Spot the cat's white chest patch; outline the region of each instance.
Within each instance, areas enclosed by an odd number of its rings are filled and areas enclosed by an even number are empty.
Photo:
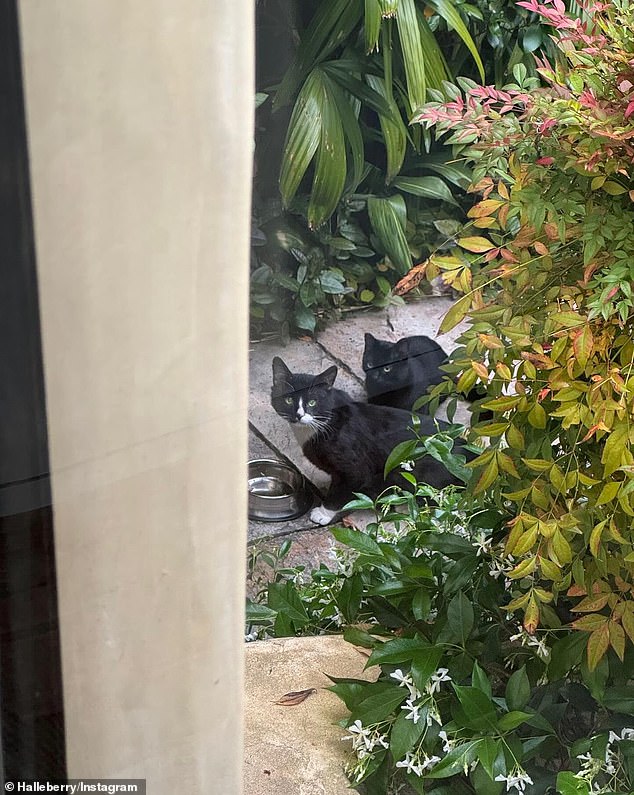
[[[317,430],[314,426],[301,422],[296,422],[291,425],[294,435],[300,446],[302,446],[312,438],[316,434]]]

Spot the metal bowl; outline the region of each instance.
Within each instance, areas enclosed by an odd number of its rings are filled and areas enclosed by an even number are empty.
[[[294,467],[281,461],[262,459],[248,462],[248,513],[250,519],[261,521],[278,521],[294,519],[304,514],[312,504],[313,499],[302,474]]]

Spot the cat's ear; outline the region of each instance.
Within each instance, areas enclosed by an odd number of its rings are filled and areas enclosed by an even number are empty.
[[[378,340],[370,333],[365,333],[364,339],[365,343],[365,348],[368,349],[374,346]]]
[[[364,348],[362,356],[362,368],[367,371],[373,367],[373,358],[372,354],[376,347],[377,341],[371,333],[365,333],[364,342]]]
[[[338,368],[333,365],[322,373],[313,377],[312,386],[322,386],[328,388],[332,388],[338,372]]]
[[[274,386],[282,385],[287,383],[292,374],[291,372],[280,357],[275,356],[272,361],[273,381]]]

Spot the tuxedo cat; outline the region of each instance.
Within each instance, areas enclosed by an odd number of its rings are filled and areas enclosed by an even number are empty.
[[[361,492],[374,498],[388,485],[406,485],[396,470],[384,480],[384,465],[390,453],[398,443],[413,438],[411,413],[399,409],[356,402],[345,392],[333,387],[338,370],[334,365],[317,375],[292,373],[278,356],[273,359],[273,380],[271,403],[276,412],[290,423],[307,459],[331,477],[331,484],[321,506],[313,509],[310,516],[315,523],[325,525],[333,519],[347,501],[353,498],[353,492]],[[416,462],[414,473],[418,479],[438,488],[460,482],[436,459],[425,457]],[[429,416],[422,416],[419,433],[429,435],[437,432],[436,424]]]
[[[365,375],[366,392],[370,403],[398,408],[410,411],[414,402],[428,391],[428,388],[441,383],[445,374],[439,368],[447,362],[448,358],[444,350],[433,340],[425,336],[412,336],[404,338],[395,343],[376,339],[372,334],[366,333],[362,364]],[[427,414],[430,410],[426,406],[419,410]]]

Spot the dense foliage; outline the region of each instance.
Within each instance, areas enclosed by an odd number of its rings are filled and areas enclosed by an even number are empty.
[[[634,642],[634,459],[632,455],[634,403],[634,315],[632,299],[634,240],[634,214],[631,170],[634,132],[634,10],[625,2],[596,5],[590,23],[567,16],[560,1],[519,3],[545,16],[558,32],[561,57],[554,65],[542,59],[539,72],[549,83],[549,89],[538,89],[527,80],[501,90],[471,86],[447,103],[430,103],[419,118],[439,132],[451,131],[451,142],[468,144],[461,154],[473,163],[482,200],[469,212],[475,233],[459,238],[451,256],[431,257],[426,272],[444,271],[452,281],[462,272],[470,288],[445,321],[449,326],[468,312],[473,323],[454,359],[461,389],[483,382],[491,399],[484,405],[494,413],[494,420],[474,429],[492,442],[476,462],[476,494],[495,486],[503,505],[514,510],[505,549],[515,559],[512,609],[524,611],[524,627],[531,633],[546,617],[545,607],[563,593],[577,597],[575,627],[585,633],[590,667],[595,668],[610,649],[622,661],[628,639]]]
[[[304,5],[300,14],[289,0],[263,0],[257,5],[261,30],[274,30],[259,46],[261,62],[273,46],[285,52],[278,30],[286,19],[287,39],[299,41],[282,74],[265,64],[259,68],[260,105],[256,132],[252,296],[253,331],[286,335],[296,329],[314,332],[319,319],[349,306],[382,306],[395,299],[391,288],[411,266],[451,240],[472,201],[463,195],[471,176],[467,167],[451,162],[442,147],[435,147],[429,133],[409,121],[431,92],[450,84],[457,69],[482,81],[485,75],[479,48],[487,53],[497,80],[514,64],[528,62],[528,53],[546,38],[537,13],[516,7],[510,0],[482,0],[477,4],[437,0],[424,7],[413,0],[322,0]],[[263,22],[269,17],[276,19],[266,27]]]
[[[351,712],[344,728],[354,754],[348,773],[354,785],[367,793],[423,792],[438,795],[497,795],[503,791],[587,795],[591,792],[629,793],[634,783],[634,688],[628,685],[634,650],[628,650],[624,665],[615,659],[592,671],[584,658],[584,637],[565,625],[553,609],[547,625],[528,634],[509,611],[512,562],[505,556],[499,542],[505,531],[501,512],[489,497],[470,500],[457,488],[438,493],[419,483],[412,494],[393,488],[374,503],[360,496],[350,507],[374,510],[376,518],[361,531],[352,526],[334,528],[333,561],[311,572],[283,567],[287,544],[276,559],[268,557],[273,579],[247,611],[250,637],[343,631],[345,639],[368,652],[367,667],[378,670],[376,681],[334,680],[333,688]],[[464,462],[450,459],[451,440],[444,434],[423,443],[461,472]],[[412,482],[407,459],[400,461],[404,478]],[[403,448],[400,455],[415,456],[423,451]],[[393,456],[389,466],[398,466],[399,456]]]

